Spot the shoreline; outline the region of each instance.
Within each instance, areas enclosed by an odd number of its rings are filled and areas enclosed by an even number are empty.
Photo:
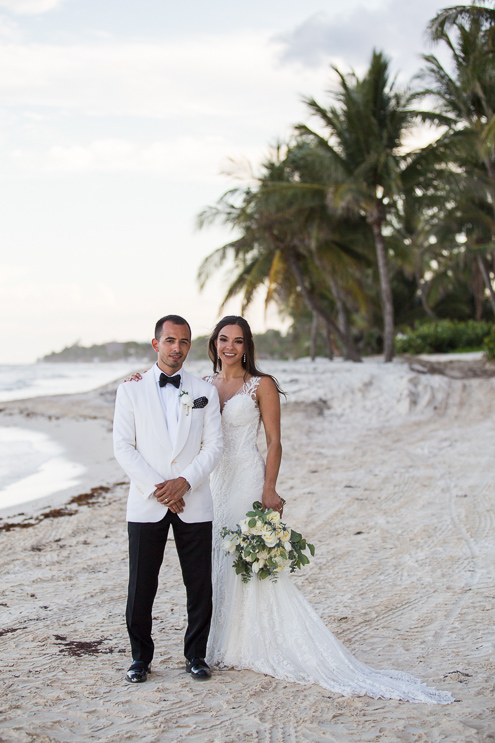
[[[21,513],[36,513],[48,507],[59,507],[80,492],[102,485],[107,485],[118,480],[120,468],[113,459],[113,451],[109,443],[109,423],[101,420],[83,420],[65,419],[49,420],[43,417],[15,414],[0,414],[0,426],[5,429],[12,427],[42,433],[59,446],[62,451],[59,458],[78,467],[83,467],[70,477],[74,481],[59,489],[38,497],[34,493],[32,499],[26,499],[10,505],[0,505],[0,519],[12,518]],[[52,471],[52,477],[62,476],[63,484],[69,478],[63,475],[64,469],[59,470],[56,461]],[[32,477],[41,474],[35,471]],[[48,460],[48,465],[54,460]]]
[[[0,686],[2,702],[0,738],[10,742],[133,743],[138,729],[142,743],[230,743],[235,739],[255,743],[261,740],[333,743],[406,743],[451,741],[473,743],[495,736],[493,682],[495,546],[493,542],[495,475],[494,443],[495,380],[488,378],[457,379],[412,370],[405,364],[317,365],[308,377],[309,363],[288,362],[267,367],[289,389],[291,402],[282,406],[283,460],[278,490],[287,498],[286,521],[317,546],[315,560],[295,577],[296,584],[334,634],[357,658],[374,667],[404,671],[454,695],[460,702],[443,707],[366,698],[342,698],[319,687],[287,683],[248,671],[218,670],[207,684],[194,683],[183,669],[182,640],[185,624],[185,595],[173,541],[167,547],[153,616],[156,656],[149,681],[136,689],[122,680],[130,658],[124,616],[127,582],[126,479],[110,453],[114,385],[79,395],[32,399],[3,404],[1,418],[19,416],[44,430],[52,426],[61,436],[70,435],[88,464],[88,477],[65,502],[30,517],[31,527],[0,530],[1,610],[0,630],[5,658]],[[99,431],[102,443],[83,432]]]
[[[56,492],[8,506],[0,507],[0,520],[11,519],[17,515],[36,514],[47,508],[59,508],[75,496],[96,487],[107,486],[123,479],[124,475],[114,458],[111,438],[114,382],[94,391],[72,395],[48,396],[5,402],[0,405],[0,426],[5,429],[12,427],[25,429],[46,435],[62,449],[64,458],[85,468],[76,477],[76,482]]]

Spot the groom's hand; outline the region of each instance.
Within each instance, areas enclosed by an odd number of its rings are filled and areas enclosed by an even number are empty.
[[[154,494],[158,501],[167,507],[174,513],[182,513],[184,509],[185,505],[183,497],[190,487],[190,486],[186,479],[182,477],[179,477],[157,484],[156,489]]]

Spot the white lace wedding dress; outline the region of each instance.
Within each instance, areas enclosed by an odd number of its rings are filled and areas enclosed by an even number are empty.
[[[315,683],[344,696],[366,695],[375,698],[397,699],[415,702],[446,704],[454,700],[449,693],[430,688],[417,679],[403,672],[374,670],[354,658],[332,634],[296,587],[289,574],[282,573],[276,583],[253,577],[246,585],[232,567],[232,556],[223,552],[220,531],[223,526],[234,527],[251,508],[254,501],[261,500],[265,470],[264,461],[256,445],[261,417],[254,398],[260,378],[254,377],[224,405],[222,420],[224,440],[224,451],[221,461],[210,478],[214,505],[213,546],[213,585],[214,607],[206,660],[213,666],[248,669],[284,680],[305,684]]]

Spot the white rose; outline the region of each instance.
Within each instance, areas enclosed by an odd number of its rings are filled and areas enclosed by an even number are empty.
[[[276,533],[265,531],[262,536],[264,541],[267,546],[268,547],[272,547],[276,546],[278,542],[278,538],[276,534]]]
[[[262,535],[263,531],[263,525],[261,522],[257,521],[254,527],[250,528],[250,533],[256,536]]]
[[[280,514],[275,511],[267,515],[267,520],[274,524],[278,523],[280,520]]]
[[[241,529],[242,534],[246,534],[250,531],[249,526],[249,520],[250,519],[246,518],[239,522],[239,526]]]
[[[254,573],[256,574],[262,569],[264,562],[263,564],[259,561],[258,561],[254,563],[252,567]]]
[[[184,405],[186,409],[186,415],[190,414],[189,413],[189,410],[193,407],[194,403],[194,401],[192,397],[186,392],[184,392],[180,397],[182,405]]]
[[[261,535],[265,541],[266,547],[275,547],[278,542],[277,530],[273,528],[272,524],[265,524],[261,533]]]
[[[231,539],[225,539],[222,544],[222,548],[226,551],[232,554],[235,550],[235,546],[232,541]]]

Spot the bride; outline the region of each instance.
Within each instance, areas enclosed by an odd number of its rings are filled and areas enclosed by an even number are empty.
[[[259,371],[256,365],[253,337],[247,321],[238,316],[226,316],[217,324],[209,341],[208,353],[213,363],[213,375],[204,378],[217,388],[221,404],[224,451],[220,462],[210,478],[214,507],[212,577],[213,581],[213,614],[206,658],[211,665],[222,668],[248,669],[284,680],[304,684],[315,683],[343,696],[366,695],[374,698],[399,699],[412,702],[447,704],[454,700],[450,694],[424,685],[421,681],[403,672],[372,669],[354,658],[332,634],[296,587],[287,572],[281,573],[276,583],[254,577],[245,584],[232,567],[232,559],[222,550],[221,527],[234,528],[252,507],[254,501],[261,501],[264,506],[282,513],[284,502],[276,492],[276,482],[281,461],[280,420],[280,388],[274,378]],[[257,447],[257,438],[261,420],[265,431],[267,447],[266,464]]]
[[[237,316],[226,316],[217,324],[209,341],[208,353],[213,363],[213,374],[204,378],[218,390],[221,405],[224,448],[221,460],[212,474],[210,483],[214,507],[212,572],[213,590],[213,613],[207,649],[207,662],[218,668],[248,669],[286,681],[308,684],[314,683],[344,696],[361,696],[433,704],[447,704],[454,701],[450,693],[428,687],[419,680],[401,671],[374,669],[357,660],[333,635],[296,587],[289,574],[281,572],[276,583],[254,577],[246,584],[232,567],[232,558],[222,550],[221,527],[233,529],[252,507],[253,501],[261,501],[263,506],[282,513],[285,501],[275,491],[281,459],[280,420],[280,387],[273,377],[260,371],[256,366],[253,336],[247,320]],[[266,463],[256,445],[261,422],[264,428],[267,446]],[[130,379],[141,379],[140,373]]]

